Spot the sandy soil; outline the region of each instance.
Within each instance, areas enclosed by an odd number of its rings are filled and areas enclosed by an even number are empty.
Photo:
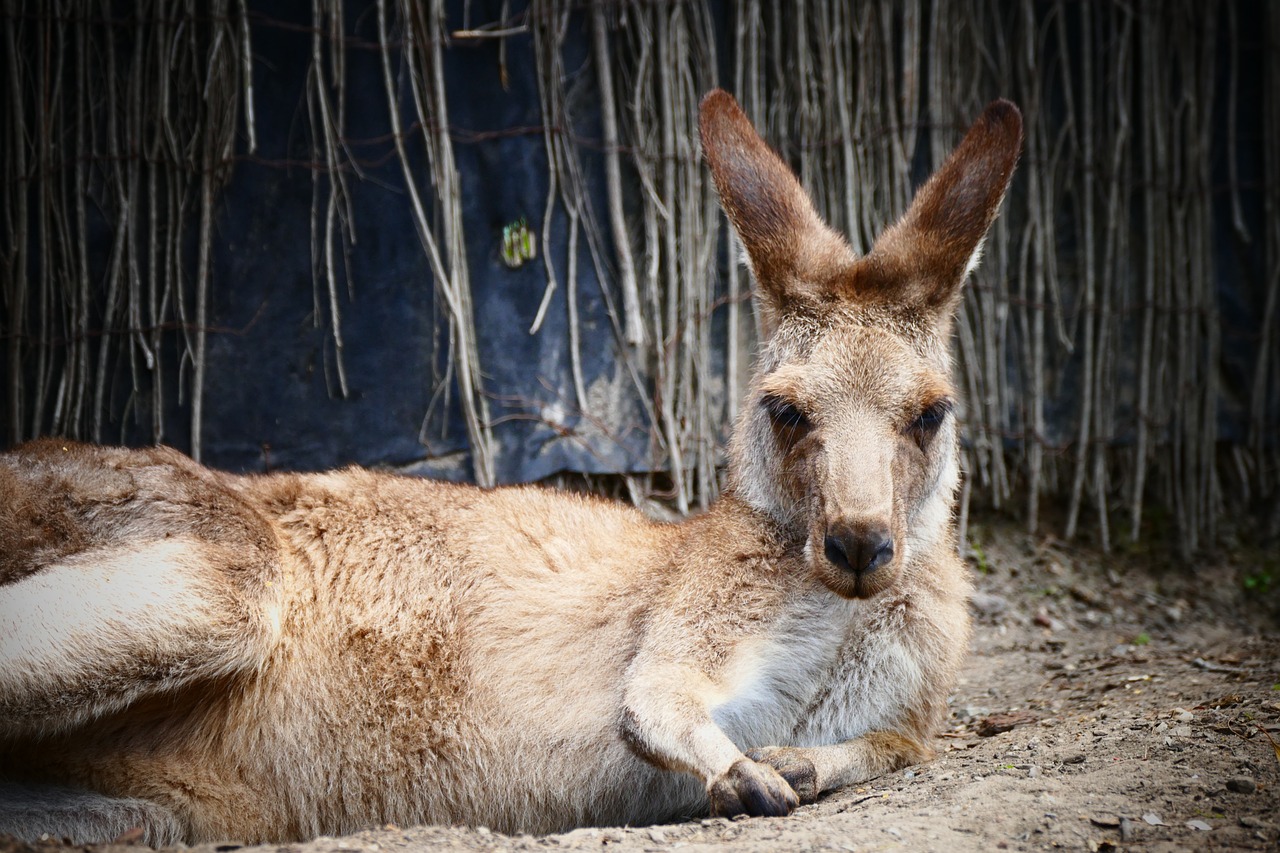
[[[1280,743],[1280,566],[1265,549],[1241,547],[1226,561],[1188,565],[1146,550],[1105,556],[990,524],[975,528],[976,631],[971,658],[953,698],[950,728],[937,739],[937,760],[834,793],[784,819],[699,819],[655,827],[584,829],[553,837],[503,836],[481,828],[393,827],[281,847],[252,848],[257,853],[367,853],[426,849],[663,851],[681,849],[881,851],[1096,850],[1280,850],[1280,753],[1267,736]],[[34,846],[0,840],[0,853],[70,850],[53,842]],[[202,853],[229,853],[237,844],[196,847]],[[105,853],[123,845],[91,848]]]

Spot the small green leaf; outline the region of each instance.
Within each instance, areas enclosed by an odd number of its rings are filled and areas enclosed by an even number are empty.
[[[1242,580],[1242,584],[1247,590],[1265,593],[1269,592],[1275,580],[1271,572],[1267,570],[1247,574]]]
[[[975,539],[971,539],[970,544],[970,550],[973,557],[976,561],[976,569],[980,574],[985,575],[990,573],[991,567],[987,557],[980,543]]]
[[[1149,644],[1151,642],[1151,638],[1149,634],[1143,631],[1134,638],[1133,643],[1140,646]]]

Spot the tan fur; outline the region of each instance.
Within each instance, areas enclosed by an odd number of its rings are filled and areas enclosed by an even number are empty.
[[[951,515],[957,470],[947,337],[955,295],[1004,194],[1020,142],[1020,117],[1010,104],[995,102],[898,225],[863,259],[820,221],[798,183],[726,93],[713,91],[702,103],[702,142],[725,207],[748,249],[772,330],[732,441],[729,491],[706,515],[661,525],[620,504],[522,486],[491,491],[351,469],[326,474],[240,477],[209,471],[170,449],[119,450],[44,439],[0,456],[0,770],[0,831],[101,840],[137,820],[150,842],[277,841],[348,832],[384,823],[459,822],[534,833],[585,824],[641,823],[701,812],[781,814],[821,793],[925,758],[968,641],[968,580],[954,549]]]

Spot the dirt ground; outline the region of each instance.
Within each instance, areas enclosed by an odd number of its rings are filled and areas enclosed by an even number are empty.
[[[281,847],[252,848],[257,853],[376,853],[425,849],[662,851],[680,849],[887,851],[1095,850],[1280,850],[1280,746],[1280,675],[1280,546],[1232,548],[1230,559],[1188,564],[1147,549],[1109,556],[1024,534],[995,522],[975,527],[971,559],[978,581],[974,649],[952,701],[950,728],[937,739],[937,760],[831,794],[783,819],[699,819],[654,827],[586,829],[545,837],[499,835],[483,828],[393,827]],[[0,843],[0,853],[67,852],[58,844]],[[202,853],[229,853],[236,844],[196,847]],[[97,853],[121,850],[117,845],[92,848]]]

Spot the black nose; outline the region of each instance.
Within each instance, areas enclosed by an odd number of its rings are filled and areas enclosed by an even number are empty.
[[[824,551],[828,560],[841,569],[862,574],[870,573],[891,560],[895,554],[892,539],[886,527],[877,525],[857,527],[830,527],[824,541]]]

